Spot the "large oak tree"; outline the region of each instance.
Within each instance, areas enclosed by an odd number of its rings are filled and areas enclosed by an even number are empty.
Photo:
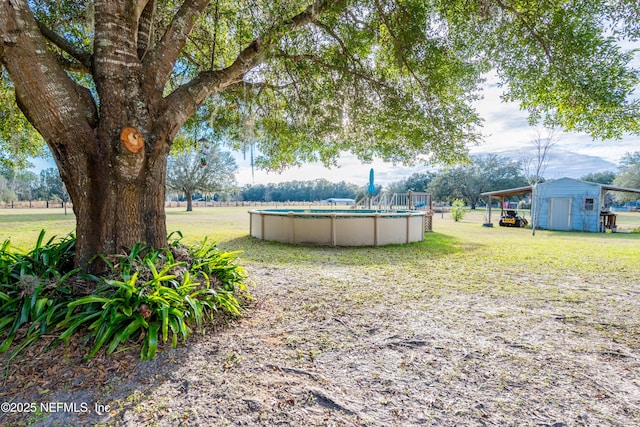
[[[607,138],[638,129],[638,105],[628,97],[639,79],[629,67],[631,56],[620,49],[613,36],[637,35],[638,7],[635,1],[573,0],[127,0],[4,0],[0,1],[0,58],[4,80],[15,92],[16,105],[48,144],[72,199],[77,221],[77,263],[84,266],[97,253],[115,253],[139,240],[158,248],[167,244],[164,203],[166,164],[172,141],[187,119],[200,109],[210,112],[210,125],[239,148],[252,143],[258,152],[257,165],[274,168],[320,159],[330,165],[341,152],[349,151],[366,160],[376,156],[393,161],[454,161],[466,155],[466,146],[479,140],[480,119],[472,107],[485,73],[495,69],[504,84],[505,99],[519,101],[533,119]]]

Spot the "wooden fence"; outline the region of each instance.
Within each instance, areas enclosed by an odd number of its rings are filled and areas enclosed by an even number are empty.
[[[318,205],[318,202],[265,202],[243,201],[231,201],[227,202],[209,201],[196,201],[192,202],[192,207],[275,207],[307,207],[311,205]],[[71,202],[51,201],[17,201],[13,202],[0,202],[0,209],[24,209],[32,208],[36,209],[49,208],[65,208],[72,209],[73,206]],[[187,204],[186,201],[170,201],[165,203],[165,207],[169,208],[182,207],[186,208]]]
[[[14,209],[35,208],[65,208],[65,204],[67,208],[72,208],[72,204],[70,202],[54,201],[16,201],[12,202],[0,202],[0,209],[9,209],[16,208]]]

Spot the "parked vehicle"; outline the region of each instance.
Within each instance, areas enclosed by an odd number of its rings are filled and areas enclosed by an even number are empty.
[[[499,223],[500,226],[509,227],[525,227],[528,225],[528,221],[523,217],[518,215],[517,211],[513,210],[506,210],[505,213],[501,217]]]

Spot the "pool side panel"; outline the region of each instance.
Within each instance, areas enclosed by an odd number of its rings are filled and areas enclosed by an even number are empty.
[[[420,212],[410,212],[406,211],[390,213],[371,212],[327,211],[310,211],[262,210],[251,210],[250,215],[250,233],[252,237],[288,243],[314,244],[336,246],[368,246],[407,243],[424,240],[424,215]]]

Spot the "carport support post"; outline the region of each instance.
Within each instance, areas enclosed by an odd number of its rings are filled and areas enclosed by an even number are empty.
[[[492,197],[490,196],[488,196],[487,213],[486,220],[483,226],[488,227],[492,227],[493,225],[491,221],[491,213]]]
[[[532,236],[536,236],[535,235],[537,224],[537,217],[538,203],[539,199],[538,194],[537,184],[535,181],[532,185],[531,202],[530,212],[531,216],[531,220]]]

